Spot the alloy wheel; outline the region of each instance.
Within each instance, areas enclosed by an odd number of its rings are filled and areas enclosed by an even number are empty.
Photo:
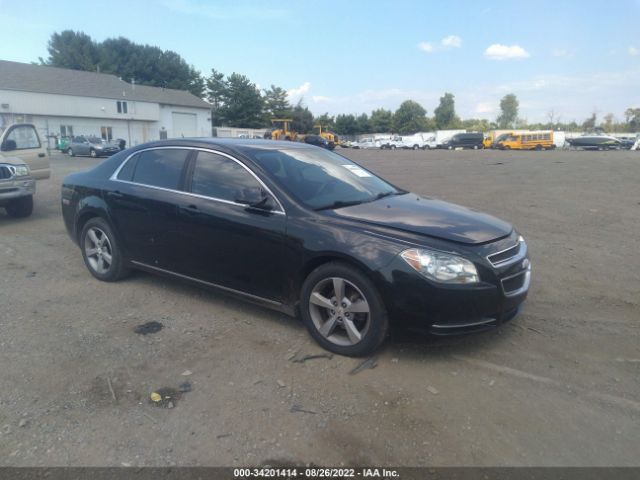
[[[339,277],[330,277],[322,280],[315,285],[311,292],[309,300],[309,312],[314,325],[318,332],[329,341],[340,346],[351,346],[360,342],[366,335],[369,329],[371,321],[371,315],[369,303],[360,289],[350,281]]]
[[[111,267],[113,259],[112,257],[113,253],[112,247],[108,237],[102,229],[95,227],[91,227],[85,236],[84,245],[84,249],[86,257],[91,268],[96,272],[100,274],[104,274],[108,272]]]

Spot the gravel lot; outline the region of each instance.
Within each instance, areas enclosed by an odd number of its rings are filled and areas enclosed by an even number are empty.
[[[64,465],[257,465],[276,461],[328,465],[567,465],[571,466],[640,465],[640,257],[636,249],[640,235],[640,152],[338,151],[407,189],[485,211],[514,223],[530,243],[534,281],[522,315],[496,332],[442,341],[421,339],[389,341],[377,357],[377,367],[349,374],[362,360],[334,356],[295,363],[291,356],[322,353],[295,319],[184,284],[141,273],[117,284],[100,283],[87,272],[78,249],[66,235],[60,214],[59,191],[64,174],[93,165],[97,160],[53,155],[53,178],[39,184],[34,216],[18,222],[0,213],[0,460],[3,465],[25,466]],[[193,387],[168,410],[148,404],[149,394],[159,387],[177,387],[187,380]],[[165,328],[153,335],[135,335],[133,328],[148,321],[160,321]]]

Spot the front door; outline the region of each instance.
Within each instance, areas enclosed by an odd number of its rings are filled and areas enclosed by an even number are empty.
[[[282,259],[286,220],[286,216],[277,202],[249,170],[238,161],[227,156],[206,151],[198,151],[191,163],[185,184],[186,190],[192,194],[184,197],[178,209],[181,249],[173,251],[173,262],[179,273],[217,285],[275,301],[282,301],[285,281]],[[245,192],[255,192],[256,190],[265,195],[265,201],[254,207],[241,203]]]
[[[2,150],[5,151],[9,146],[13,147],[11,151],[7,151],[7,155],[15,156],[23,160],[29,167],[34,178],[38,179],[49,178],[50,174],[49,160],[45,148],[42,144],[34,126],[30,124],[19,124],[8,128],[3,140]]]

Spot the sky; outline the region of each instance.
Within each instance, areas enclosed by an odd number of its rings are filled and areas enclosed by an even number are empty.
[[[361,0],[276,2],[235,0],[161,0],[155,1],[113,0],[108,2],[0,0],[0,59],[31,63],[47,55],[47,42],[52,33],[68,29],[83,31],[98,41],[117,36],[175,51],[206,76],[214,68],[226,74],[236,72],[246,75],[262,89],[274,84],[288,90],[292,102],[301,99],[316,114],[362,113],[381,107],[394,110],[406,99],[418,101],[431,115],[444,91],[455,94],[457,113],[463,118],[484,118],[492,120],[499,114],[499,99],[508,93],[515,93],[520,101],[520,116],[530,122],[547,121],[551,111],[556,120],[581,122],[595,111],[600,118],[611,112],[620,121],[628,107],[640,107],[640,0],[592,1],[409,1]]]

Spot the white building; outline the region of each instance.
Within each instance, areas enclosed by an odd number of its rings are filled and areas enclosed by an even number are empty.
[[[211,136],[210,105],[187,91],[168,89],[132,84],[124,81],[113,75],[27,64],[0,60],[0,126],[12,123],[25,122],[35,124],[43,138],[48,138],[51,148],[55,143],[55,137],[80,135],[101,137],[106,140],[121,138],[126,140],[128,146],[165,138]]]

